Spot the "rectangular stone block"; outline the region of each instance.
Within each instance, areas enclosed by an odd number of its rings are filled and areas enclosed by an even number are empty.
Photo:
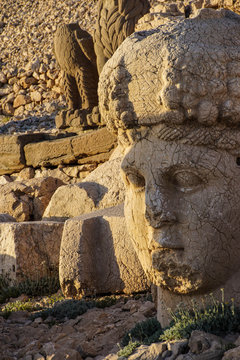
[[[37,143],[32,143],[25,146],[24,150],[26,161],[27,166],[31,166],[35,167],[42,166],[57,166],[61,164],[69,164],[74,161],[75,158],[73,154],[71,145],[72,137],[62,138],[62,139],[42,141]]]
[[[116,136],[109,132],[106,127],[97,130],[88,132],[84,135],[77,137],[72,138],[72,144],[73,152],[76,158],[82,158],[86,156],[84,155],[90,156],[102,153],[106,153],[112,149],[117,145],[117,141]]]
[[[10,174],[16,171],[20,171],[25,165],[25,159],[23,149],[24,145],[30,142],[38,140],[44,136],[40,134],[27,134],[25,135],[0,135],[0,175],[6,174]]]
[[[24,147],[26,162],[27,166],[31,166],[35,167],[40,166],[57,166],[61,164],[70,164],[75,162],[78,163],[78,159],[86,158],[94,155],[108,152],[116,146],[116,137],[108,132],[106,128],[103,128],[98,130],[90,131],[77,135],[55,140],[41,141],[41,142],[29,144]]]
[[[0,223],[0,274],[7,274],[11,280],[19,282],[25,278],[35,279],[35,280],[43,276],[49,275],[54,271],[58,271],[60,246],[63,228],[63,223],[59,222],[52,222],[42,221],[40,222],[26,222],[18,223],[10,222]]]
[[[84,295],[88,295],[125,292],[130,293],[142,291],[148,289],[148,284],[146,276],[138,259],[128,234],[123,213],[123,205],[100,210],[93,213],[70,219],[65,223],[61,245],[59,267],[60,282],[64,295],[69,296],[78,297]]]
[[[91,156],[85,157],[77,160],[78,164],[99,164],[105,162],[109,159],[112,154],[114,150],[114,149],[104,153],[98,154]]]

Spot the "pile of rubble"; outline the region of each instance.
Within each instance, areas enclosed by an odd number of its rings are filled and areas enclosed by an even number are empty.
[[[58,24],[76,22],[92,35],[97,14],[97,0],[87,1],[72,0],[64,1],[51,0],[47,2],[43,0],[24,1],[20,0],[2,0],[0,6],[0,112],[0,133],[8,133],[19,132],[18,125],[13,123],[9,126],[4,126],[10,119],[14,121],[25,119],[29,117],[39,124],[35,126],[29,121],[20,126],[20,131],[25,132],[26,128],[31,129],[32,124],[34,130],[48,130],[54,128],[54,117],[59,110],[67,105],[61,89],[61,74],[54,55],[53,46],[53,38]],[[158,1],[151,0],[152,5]]]
[[[67,1],[61,1],[51,0],[47,2],[40,0],[27,1],[3,0],[0,5],[0,52],[1,56],[0,61],[0,107],[1,123],[7,122],[9,116],[14,116],[13,120],[17,120],[31,115],[40,116],[56,113],[61,107],[65,106],[64,98],[61,94],[61,77],[53,52],[53,36],[59,23],[68,23],[78,21],[81,26],[92,34],[96,16],[96,8],[97,0],[90,1],[92,2],[75,0]]]

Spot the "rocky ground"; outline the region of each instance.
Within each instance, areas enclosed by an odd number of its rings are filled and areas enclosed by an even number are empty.
[[[106,307],[93,307],[81,315],[69,317],[65,316],[58,319],[52,315],[45,316],[37,311],[15,311],[6,319],[0,315],[0,360],[7,360],[100,360],[202,360],[240,360],[240,333],[218,336],[198,330],[192,331],[190,338],[177,340],[155,342],[150,345],[133,346],[135,339],[130,336],[130,341],[132,349],[129,353],[123,352],[122,339],[138,323],[149,323],[156,314],[156,310],[153,302],[148,300],[148,294],[134,296],[117,296],[114,304]],[[52,308],[51,299],[55,298],[55,302],[59,298],[55,305],[63,304],[60,292],[51,297],[39,297],[31,300],[31,304]],[[17,299],[12,299],[12,303],[22,303],[30,300],[24,294]],[[106,305],[107,298],[102,298]]]
[[[51,316],[44,320],[40,316],[33,320],[30,317],[31,313],[24,311],[13,312],[7,320],[0,316],[0,360],[13,360],[17,359],[32,360],[60,360],[67,359],[72,360],[91,359],[100,360],[105,358],[109,353],[116,354],[120,348],[119,344],[124,334],[134,326],[137,322],[145,320],[149,317],[155,315],[156,311],[153,303],[146,300],[146,296],[142,296],[138,299],[124,297],[119,299],[116,304],[102,309],[98,308],[91,309],[82,315],[70,320],[66,318],[61,322],[54,324],[54,318]],[[118,355],[112,355],[112,359],[117,359]],[[37,301],[43,303],[45,298]],[[23,300],[24,296],[19,298]]]

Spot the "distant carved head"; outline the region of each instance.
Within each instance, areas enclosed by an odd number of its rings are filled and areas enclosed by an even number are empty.
[[[125,214],[128,228],[143,267],[150,280],[157,285],[179,294],[198,293],[206,293],[226,284],[240,269],[240,74],[240,16],[225,10],[203,9],[193,18],[170,22],[154,30],[136,33],[126,40],[105,67],[100,78],[99,94],[101,112],[108,124],[109,128],[118,133],[120,143],[125,147],[125,155],[122,165],[126,186]]]

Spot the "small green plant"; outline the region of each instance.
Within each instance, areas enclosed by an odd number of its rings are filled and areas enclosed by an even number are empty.
[[[27,295],[31,297],[38,296],[42,296],[56,293],[60,289],[59,279],[57,274],[54,274],[51,276],[42,277],[36,280],[26,279],[19,283],[15,283],[11,285],[9,279],[6,277],[0,277],[0,304],[5,302],[11,298],[15,298],[23,294]]]
[[[45,298],[44,300],[45,306],[43,307],[52,307],[55,303],[59,302],[58,303],[66,299],[64,297],[62,294],[63,293],[56,293],[58,294],[54,294]]]
[[[154,342],[158,342],[160,334],[162,334],[162,330],[161,325],[155,317],[146,320],[138,323],[129,331],[125,334],[121,342],[122,349],[118,353],[118,357],[122,356],[127,357],[132,354],[135,349],[142,344],[149,345]]]
[[[103,297],[97,298],[93,301],[95,302],[95,306],[98,308],[103,308],[112,306],[116,304],[117,300],[118,299],[114,296],[107,296]]]
[[[7,303],[4,307],[3,306],[0,312],[0,315],[4,317],[4,318],[8,318],[8,317],[12,312],[21,311],[29,311],[27,312],[35,311],[40,309],[40,305],[33,302],[29,300],[30,301],[23,302],[25,301],[19,301]]]
[[[0,122],[4,124],[8,123],[11,119],[11,117],[9,116],[3,116],[5,117],[1,117],[1,121]]]
[[[94,300],[84,300],[86,299],[78,300],[73,299],[65,300],[54,303],[53,307],[48,309],[43,310],[32,315],[32,319],[39,317],[45,319],[50,316],[55,318],[56,320],[60,322],[64,321],[66,317],[69,319],[73,319],[80,315],[84,313],[89,309],[95,307],[102,308],[111,306],[116,303],[116,299],[114,296],[110,296]]]
[[[122,347],[123,346],[127,346],[130,342],[130,341],[137,342],[147,345],[151,344],[152,342],[159,341],[159,337],[161,333],[162,335],[162,330],[161,325],[155,317],[154,317],[138,323],[134,326],[134,328],[127,332],[124,336],[121,342]]]
[[[133,342],[132,340],[130,341],[129,341],[128,345],[127,345],[123,348],[119,350],[117,354],[119,358],[120,357],[126,357],[130,356],[137,347],[140,346],[140,343],[136,341]]]
[[[229,350],[233,349],[237,347],[238,346],[233,343],[228,343],[230,344],[226,344],[224,347],[224,352],[228,351]]]
[[[234,306],[233,298],[231,303],[224,302],[224,292],[221,303],[215,299],[212,295],[210,295],[212,303],[208,306],[204,306],[200,310],[194,302],[191,310],[187,309],[182,306],[181,305],[175,314],[171,313],[173,320],[168,329],[167,327],[160,337],[160,340],[166,341],[175,340],[183,338],[189,338],[193,330],[200,330],[217,335],[221,335],[225,333],[236,332],[240,332],[240,308]]]

